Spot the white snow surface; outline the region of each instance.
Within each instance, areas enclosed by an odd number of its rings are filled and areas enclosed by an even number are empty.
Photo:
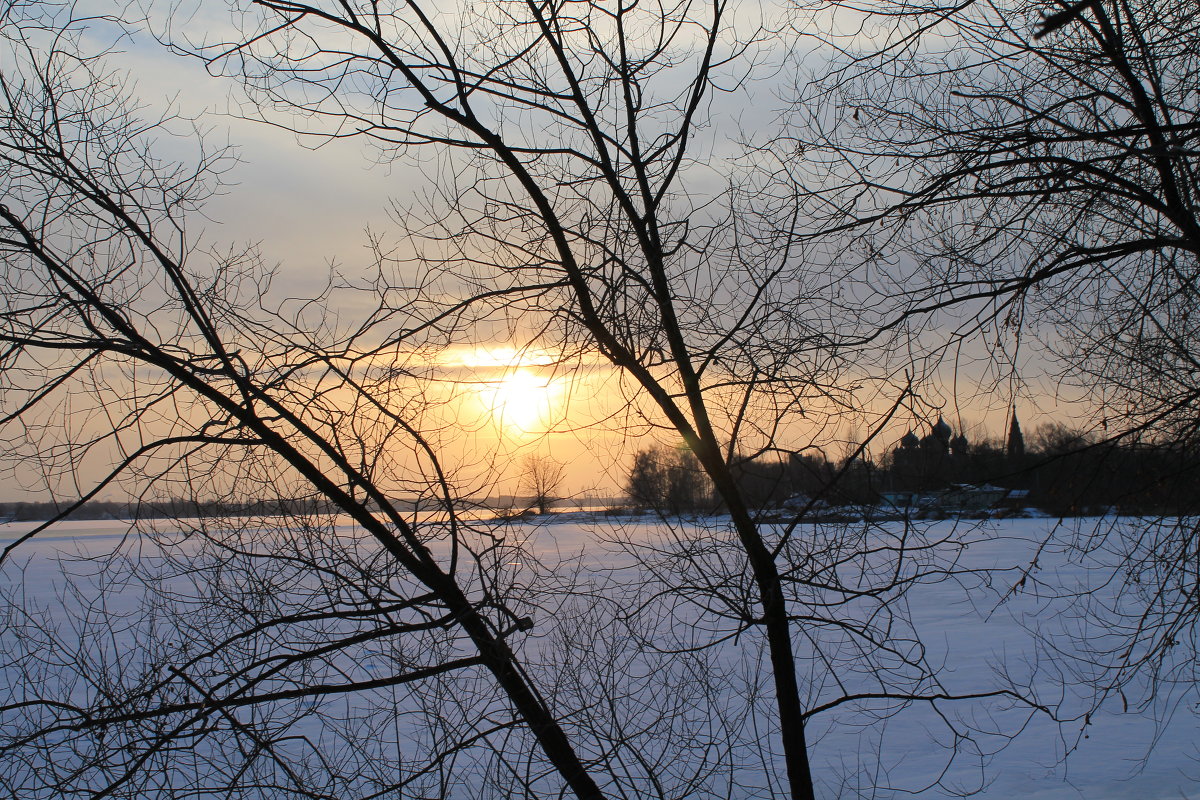
[[[1131,687],[1128,711],[1115,696],[1086,719],[1072,719],[1090,709],[1091,693],[1054,677],[1063,673],[1039,648],[1031,630],[1068,649],[1078,622],[1048,598],[1056,590],[1090,582],[1096,568],[1076,554],[1054,546],[1038,550],[1053,526],[1096,525],[1096,520],[1016,519],[967,524],[949,520],[933,524],[969,542],[959,566],[999,571],[987,577],[917,584],[906,597],[908,614],[947,692],[978,693],[1005,685],[1001,672],[1022,676],[1033,670],[1032,687],[1044,701],[1063,700],[1056,708],[1064,723],[1005,703],[961,701],[937,705],[942,712],[1003,733],[967,745],[946,771],[948,735],[928,704],[918,704],[883,719],[872,719],[869,707],[845,707],[817,716],[810,725],[810,751],[816,775],[837,774],[839,783],[821,785],[822,797],[852,796],[943,798],[973,791],[983,798],[1188,800],[1200,797],[1200,720],[1195,687],[1177,687],[1145,705],[1137,701],[1145,687]],[[49,600],[61,584],[61,554],[102,553],[137,539],[121,522],[63,522],[21,546],[0,575],[0,582],[36,601]],[[564,514],[508,526],[509,535],[526,538],[526,547],[549,560],[580,555],[583,572],[611,569],[622,558],[600,542],[608,522],[582,514]],[[34,526],[26,523],[0,524],[0,546],[5,546]],[[651,518],[622,522],[626,537],[657,529]],[[1013,588],[1037,555],[1037,564],[1024,587]]]

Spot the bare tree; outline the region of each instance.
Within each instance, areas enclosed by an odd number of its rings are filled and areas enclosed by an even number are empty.
[[[978,336],[1004,360],[1041,338],[1045,353],[1057,359],[1060,382],[1090,399],[1095,411],[1085,448],[1100,441],[1168,443],[1181,456],[1181,474],[1194,472],[1198,419],[1196,288],[1200,265],[1200,103],[1200,21],[1193,8],[1168,1],[992,4],[988,2],[836,2],[838,12],[859,18],[872,36],[825,39],[843,54],[836,68],[805,89],[807,101],[824,98],[825,116],[809,115],[810,101],[796,107],[807,119],[794,129],[833,180],[807,198],[850,216],[828,219],[831,227],[861,238],[864,269],[879,268],[876,327],[910,328],[937,314],[956,313],[962,338]],[[1095,654],[1091,676],[1103,700],[1143,671],[1156,675],[1181,662],[1181,643],[1195,641],[1196,607],[1178,588],[1195,580],[1151,553],[1185,555],[1196,547],[1193,523],[1157,521],[1096,527],[1073,541],[1085,558],[1103,552],[1095,573],[1125,587],[1117,606],[1093,617],[1096,644],[1117,628],[1128,634],[1123,645]],[[1182,671],[1194,673],[1197,651],[1190,644]],[[1087,613],[1105,610],[1085,592]]]
[[[38,472],[55,494],[77,492],[59,516],[116,484],[144,494],[171,489],[195,498],[316,497],[321,514],[296,518],[195,522],[185,535],[151,534],[141,559],[125,548],[79,567],[97,594],[84,598],[75,640],[16,598],[7,608],[0,760],[6,793],[16,797],[235,794],[244,796],[333,797],[421,789],[446,794],[445,762],[490,749],[491,736],[513,737],[508,756],[531,753],[519,780],[532,792],[543,779],[590,799],[603,794],[547,699],[541,695],[512,649],[530,623],[507,583],[507,546],[462,518],[452,476],[443,468],[415,374],[425,327],[386,302],[354,328],[340,329],[322,307],[329,296],[271,304],[270,273],[252,252],[202,251],[189,236],[189,220],[218,185],[227,154],[202,150],[195,165],[172,165],[154,156],[152,137],[172,135],[174,120],[141,121],[125,96],[125,86],[79,43],[90,21],[69,19],[70,8],[8,5],[4,9],[4,70],[0,83],[0,257],[3,261],[2,319],[3,437],[23,480]],[[440,724],[384,778],[365,768],[347,717],[339,744],[324,747],[319,732],[331,706],[354,694],[369,708],[414,688],[422,698],[439,688],[458,702],[424,718]],[[148,599],[135,613],[107,612],[111,592],[132,582]],[[3,549],[6,562],[50,522]],[[351,532],[335,530],[333,513],[353,521]],[[400,748],[404,735],[394,729],[385,740]],[[145,646],[131,658],[122,641]]]
[[[527,493],[540,514],[545,514],[565,481],[565,466],[549,457],[529,455],[522,460],[520,467],[520,487]]]
[[[390,157],[429,144],[445,159],[438,203],[404,218],[423,243],[415,265],[390,260],[381,243],[370,309],[347,326],[323,310],[337,290],[304,301],[272,300],[270,277],[253,252],[205,252],[189,237],[188,220],[212,190],[222,162],[211,154],[190,170],[159,162],[144,135],[170,128],[141,122],[122,101],[123,89],[74,48],[71,22],[35,16],[50,5],[6,7],[15,69],[4,73],[2,252],[6,449],[82,501],[123,480],[135,491],[238,500],[252,494],[289,499],[312,514],[195,523],[75,566],[84,613],[77,633],[43,623],[17,592],[7,606],[11,689],[3,704],[5,781],[14,794],[340,796],[483,794],[549,796],[736,794],[749,786],[740,758],[764,764],[760,794],[814,797],[805,726],[821,715],[857,706],[874,717],[963,698],[943,689],[896,601],[915,584],[952,577],[961,543],[919,531],[853,526],[818,531],[764,522],[736,479],[739,464],[841,427],[863,385],[891,397],[845,463],[855,463],[909,389],[850,364],[832,338],[824,292],[833,281],[796,251],[797,222],[745,208],[759,197],[716,176],[706,127],[716,91],[744,88],[767,35],[716,4],[484,3],[437,16],[414,4],[263,2],[245,4],[236,41],[179,43],[244,81],[263,114],[295,108],[323,135],[366,134]],[[684,440],[730,517],[727,526],[668,526],[657,543],[622,539],[641,571],[619,610],[599,619],[594,585],[539,592],[546,577],[508,536],[462,514],[458,481],[437,445],[456,434],[431,400],[428,352],[517,317],[569,355],[598,352],[620,369],[631,420]],[[121,618],[110,601],[130,586],[145,595],[135,614]],[[533,612],[559,612],[589,628],[535,627]],[[745,648],[734,675],[712,654],[729,642]],[[646,672],[642,694],[617,676],[626,662]],[[114,642],[122,629],[147,646],[133,659]],[[709,739],[663,743],[655,735],[699,730]],[[631,634],[620,640],[604,626],[612,618]],[[967,697],[1017,699],[1002,690]],[[698,775],[726,776],[709,789]]]
[[[413,4],[264,1],[239,5],[239,39],[176,39],[173,44],[206,60],[210,70],[240,79],[255,104],[249,112],[315,136],[363,135],[378,144],[387,159],[428,144],[442,154],[448,171],[422,226],[413,212],[400,221],[427,241],[422,258],[465,289],[479,315],[524,313],[537,319],[536,330],[569,351],[598,352],[619,369],[635,415],[684,439],[729,515],[734,548],[720,551],[726,578],[739,588],[717,603],[736,630],[719,637],[758,633],[767,655],[774,722],[789,797],[814,797],[805,726],[814,709],[829,710],[847,699],[821,697],[823,679],[802,687],[797,667],[797,637],[820,641],[819,631],[849,633],[845,651],[868,678],[875,657],[890,658],[889,625],[848,616],[852,597],[894,597],[913,584],[907,571],[914,553],[903,536],[872,552],[892,562],[888,569],[862,568],[862,584],[828,586],[839,574],[813,562],[795,524],[778,531],[761,523],[734,476],[738,462],[768,453],[796,451],[797,419],[827,432],[855,407],[854,388],[868,386],[894,401],[869,426],[874,433],[907,397],[905,386],[848,366],[833,339],[825,292],[837,282],[797,250],[800,219],[748,210],[762,196],[716,177],[710,161],[719,149],[707,136],[716,93],[748,88],[757,62],[768,57],[769,31],[734,15],[724,0],[667,4],[497,2],[463,6],[450,18]],[[905,690],[881,677],[870,697],[904,704],[946,695],[929,689],[927,665],[917,656],[905,662]],[[682,540],[668,561],[690,575],[704,561]],[[931,542],[912,567],[921,574],[946,574],[921,559],[939,549]],[[688,577],[681,594],[707,609]],[[755,226],[768,223],[773,236],[761,239]],[[814,599],[830,587],[842,600]],[[836,547],[834,561],[855,557]],[[829,662],[814,654],[814,670]]]
[[[849,215],[828,220],[863,238],[864,262],[908,253],[918,267],[880,272],[876,297],[881,321],[922,318],[944,308],[970,309],[964,333],[982,331],[998,341],[1041,329],[1079,380],[1095,381],[1113,420],[1123,412],[1131,424],[1161,425],[1174,410],[1186,417],[1193,395],[1185,379],[1194,265],[1200,252],[1200,224],[1193,200],[1200,112],[1192,100],[1200,38],[1194,14],[1165,2],[1079,4],[1065,29],[1034,42],[1042,4],[1022,3],[1002,9],[980,2],[952,8],[944,3],[884,3],[837,3],[844,12],[864,14],[869,29],[888,37],[883,47],[845,42],[847,55],[837,69],[805,89],[811,99],[826,98],[829,117],[807,119],[803,135],[819,163],[844,180],[828,182],[811,195]],[[1161,386],[1153,387],[1150,374],[1162,375]]]

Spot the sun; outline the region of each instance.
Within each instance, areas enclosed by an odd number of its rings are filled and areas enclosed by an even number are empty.
[[[547,351],[503,345],[478,345],[468,348],[461,348],[443,355],[441,363],[461,371],[461,386],[468,390],[462,399],[472,402],[485,419],[501,434],[512,437],[546,433],[565,415],[567,380],[554,368],[562,359]]]
[[[485,405],[497,427],[511,433],[531,433],[545,430],[551,423],[556,412],[561,392],[553,378],[540,375],[528,368],[521,367],[505,373],[498,381],[488,383],[481,393]]]

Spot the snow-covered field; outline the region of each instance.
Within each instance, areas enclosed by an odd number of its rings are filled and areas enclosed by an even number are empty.
[[[944,797],[975,791],[987,798],[1143,798],[1157,800],[1200,799],[1200,718],[1195,687],[1176,686],[1148,704],[1140,703],[1145,686],[1127,688],[1127,711],[1117,696],[1090,715],[1091,692],[1074,684],[1070,671],[1079,666],[1068,657],[1082,625],[1055,596],[1092,583],[1100,573],[1096,564],[1055,546],[1039,550],[1055,520],[1026,519],[978,523],[934,522],[930,534],[966,544],[956,566],[964,573],[956,579],[919,581],[905,596],[902,617],[909,619],[946,694],[972,694],[1004,687],[1006,674],[1021,683],[1042,702],[1054,704],[1062,723],[1007,702],[964,700],[897,707],[865,704],[844,706],[815,717],[810,724],[812,758],[817,776],[836,776],[822,786],[823,796]],[[21,547],[0,576],[0,583],[36,613],[51,615],[45,621],[70,629],[71,603],[81,612],[87,602],[86,591],[62,602],[61,554],[103,554],[119,546],[136,550],[138,537],[112,521],[62,524]],[[614,575],[629,586],[629,557],[614,549],[612,522],[565,514],[551,524],[510,524],[503,531],[547,563],[575,563],[574,584],[613,585]],[[843,678],[842,691],[857,691],[859,679],[820,662],[817,647],[808,648],[801,634],[796,646],[802,674],[825,675],[811,695],[820,701]],[[662,532],[652,520],[621,523],[619,535],[631,541],[652,540]],[[19,687],[12,669],[0,674],[4,698],[21,698],[38,687]],[[959,741],[957,757],[949,761],[949,729],[941,714],[973,738]],[[32,525],[0,525],[0,546],[10,543]],[[745,638],[721,643],[718,651],[743,654],[754,646]],[[737,787],[768,783],[750,777],[726,790],[732,800],[753,794]],[[119,590],[106,598],[108,612],[123,614]],[[530,641],[529,657],[538,661],[537,647],[551,646],[548,637]],[[682,611],[670,624],[687,627],[697,620]],[[123,591],[130,609],[136,604],[137,584]],[[1046,642],[1069,652],[1048,658]],[[1096,519],[1062,523],[1094,527]]]

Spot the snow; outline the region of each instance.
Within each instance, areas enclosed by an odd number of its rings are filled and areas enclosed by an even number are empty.
[[[981,798],[1057,798],[1175,800],[1197,796],[1200,786],[1200,714],[1196,710],[1195,687],[1178,687],[1141,707],[1145,687],[1131,686],[1128,712],[1115,697],[1088,716],[1092,696],[1039,647],[1033,632],[1064,649],[1074,648],[1079,622],[1056,597],[1063,591],[1093,583],[1102,565],[1061,547],[1040,548],[1057,519],[1016,519],[967,523],[950,520],[929,524],[929,535],[964,545],[958,564],[965,574],[955,580],[921,581],[905,597],[905,613],[947,693],[977,693],[1005,686],[1004,674],[1023,682],[1044,702],[1055,702],[1062,724],[1018,704],[994,700],[963,701],[913,704],[902,709],[878,704],[846,705],[816,716],[810,724],[810,750],[816,776],[831,776],[820,788],[823,797],[851,796],[944,798],[976,791]],[[575,513],[505,526],[501,532],[543,563],[575,563],[579,572],[572,580],[628,588],[633,559],[615,540],[652,541],[664,535],[660,524],[649,517],[614,521]],[[74,603],[84,604],[88,585],[104,582],[102,569],[82,583],[83,594],[62,593],[63,556],[102,554],[120,546],[136,553],[141,535],[109,520],[60,524],[20,547],[0,575],[0,586],[16,592],[64,625]],[[675,636],[692,641],[721,638],[722,626],[682,603],[662,618]],[[718,644],[718,667],[753,672],[756,656],[747,637]],[[820,700],[834,688],[802,640],[796,643],[801,674],[813,676],[812,696]],[[949,732],[942,715],[974,733],[951,760]],[[732,798],[760,795],[744,787],[769,784],[767,777],[741,776],[727,790]],[[108,605],[109,613],[131,613],[138,603],[133,587]],[[0,524],[0,546],[5,546],[33,527],[29,523]],[[544,613],[529,648],[551,646]],[[842,677],[849,688],[871,683],[849,669]],[[652,668],[652,662],[635,659],[624,662],[629,670]],[[9,698],[29,687],[1,686]],[[1066,528],[1109,523],[1066,521]],[[526,653],[536,659],[546,654],[533,648]],[[613,576],[623,574],[625,583],[613,583]]]

